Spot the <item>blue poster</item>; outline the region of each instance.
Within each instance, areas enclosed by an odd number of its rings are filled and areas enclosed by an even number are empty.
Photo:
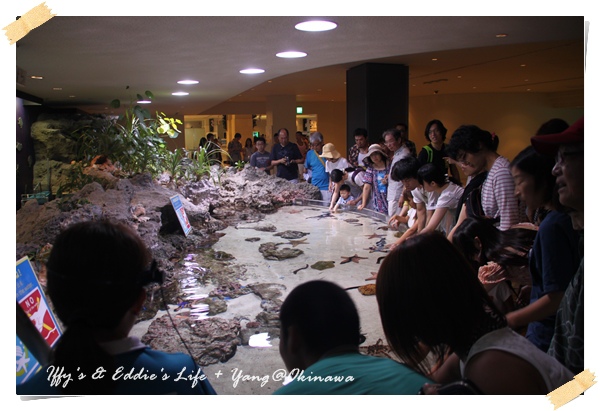
[[[24,257],[16,263],[16,300],[50,347],[54,346],[58,339],[62,333],[54,315],[48,306],[46,297],[44,294],[28,257]],[[17,336],[16,347],[16,372],[17,384],[24,382],[40,368],[40,364],[31,354],[27,348]]]
[[[185,235],[186,236],[188,235],[192,228],[189,222],[186,214],[178,194],[174,196],[170,197],[171,202],[174,208],[179,221]]]

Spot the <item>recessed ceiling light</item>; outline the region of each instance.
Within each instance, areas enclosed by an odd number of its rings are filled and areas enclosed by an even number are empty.
[[[438,59],[436,58],[432,58],[432,61],[438,61]]]
[[[151,101],[149,100],[140,100],[136,102],[139,104],[151,104]]]
[[[197,84],[200,82],[196,80],[181,80],[177,82],[178,84],[187,85]]]
[[[286,52],[281,52],[276,54],[277,57],[284,58],[301,58],[307,56],[307,53],[298,51],[288,51]]]
[[[32,74],[31,79],[42,80],[43,78],[43,76],[37,76],[33,75]]]
[[[295,29],[303,31],[309,31],[313,32],[318,31],[326,31],[334,29],[338,26],[336,23],[329,21],[324,21],[314,20],[312,21],[308,21],[299,23],[295,25]]]
[[[181,92],[175,92],[171,93],[172,95],[177,96],[182,96],[189,95],[189,93],[187,92],[183,92],[179,91]]]
[[[245,74],[260,74],[265,72],[265,70],[256,68],[250,68],[241,70],[240,69],[240,73]]]
[[[52,90],[56,91],[60,91],[63,89],[60,87],[53,87]]]
[[[520,67],[526,67],[526,64],[521,64]]]
[[[496,38],[504,38],[508,36],[508,35],[504,33],[499,33],[501,34],[496,34]]]
[[[74,95],[70,95],[67,97],[72,98],[77,97]]]

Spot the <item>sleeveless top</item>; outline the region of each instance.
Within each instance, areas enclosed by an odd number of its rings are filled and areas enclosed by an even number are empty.
[[[554,358],[543,352],[524,337],[507,327],[504,327],[485,334],[474,343],[469,352],[466,361],[460,363],[461,374],[464,378],[464,370],[471,359],[478,353],[489,350],[498,350],[510,353],[530,363],[539,372],[543,379],[549,392],[550,392],[573,379],[574,374],[570,371]]]

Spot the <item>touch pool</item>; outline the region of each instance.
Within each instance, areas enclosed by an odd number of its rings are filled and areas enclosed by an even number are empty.
[[[367,339],[360,347],[375,349],[386,343],[379,317],[375,295],[362,295],[356,287],[375,283],[366,279],[379,269],[378,262],[386,255],[382,246],[395,240],[395,231],[389,231],[384,216],[365,210],[361,212],[346,211],[333,214],[316,202],[305,202],[280,208],[277,213],[266,215],[264,220],[230,226],[221,231],[223,235],[209,252],[218,258],[225,256],[230,274],[243,287],[250,284],[268,284],[268,291],[249,292],[234,298],[225,297],[226,310],[209,318],[239,319],[241,327],[252,334],[251,326],[265,309],[265,303],[273,302],[280,304],[295,286],[307,281],[319,279],[331,281],[348,290],[359,311],[362,332]],[[272,394],[283,382],[274,380],[273,375],[285,375],[285,367],[278,351],[279,338],[274,331],[268,334],[270,346],[264,347],[238,346],[234,356],[227,361],[203,366],[204,371],[218,394]],[[213,282],[205,281],[204,276],[210,269],[199,264],[199,255],[188,255],[183,263],[179,278],[184,300],[180,306],[171,306],[171,316],[188,316],[201,319],[207,313],[200,313],[206,305],[196,302],[217,289]],[[269,243],[272,249],[300,255],[282,260],[265,258],[258,249]],[[137,323],[132,333],[142,338],[153,320]],[[158,317],[166,312],[160,310]],[[328,264],[314,265],[319,262]]]

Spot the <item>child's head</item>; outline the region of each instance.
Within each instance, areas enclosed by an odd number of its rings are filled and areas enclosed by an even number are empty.
[[[426,191],[432,191],[436,188],[444,186],[448,181],[444,171],[432,163],[427,163],[419,168],[418,175],[419,183],[423,185]]]
[[[410,189],[406,188],[403,191],[403,196],[405,201],[408,202],[409,206],[412,208],[416,208],[416,203],[414,202],[414,198]]]
[[[392,180],[397,181],[401,181],[408,190],[413,190],[419,186],[419,179],[418,172],[421,165],[419,161],[415,158],[411,156],[404,158],[397,161],[392,168],[390,174]]]
[[[331,171],[330,176],[332,182],[334,183],[338,183],[342,181],[344,177],[344,171],[337,169],[335,169]]]
[[[344,200],[348,198],[350,196],[351,192],[349,185],[345,184],[343,184],[340,188],[340,195]]]
[[[255,143],[257,151],[262,153],[265,149],[266,144],[266,140],[262,137],[257,137]]]

